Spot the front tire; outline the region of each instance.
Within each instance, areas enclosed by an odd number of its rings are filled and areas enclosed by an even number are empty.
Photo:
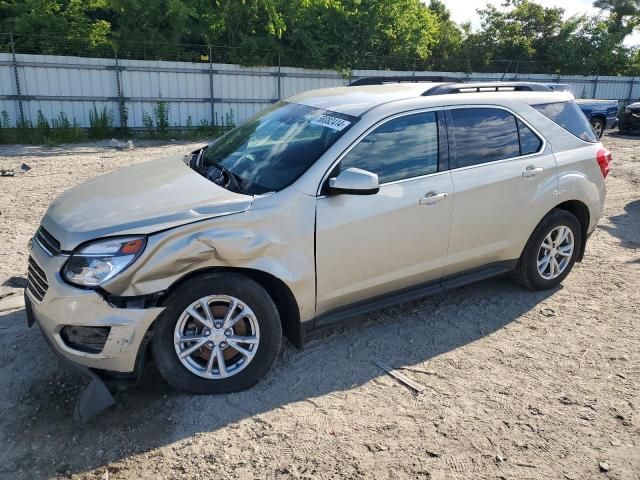
[[[580,223],[573,214],[565,210],[555,209],[545,216],[535,229],[528,241],[519,260],[513,275],[516,281],[525,287],[535,290],[544,290],[556,287],[564,280],[573,267],[582,246],[582,233]]]
[[[152,349],[158,370],[168,383],[178,391],[197,394],[209,394],[228,393],[244,390],[256,384],[268,371],[279,354],[282,341],[282,330],[278,309],[264,288],[249,278],[236,273],[223,272],[202,275],[186,281],[169,297],[166,308],[156,322],[155,333],[152,342]]]

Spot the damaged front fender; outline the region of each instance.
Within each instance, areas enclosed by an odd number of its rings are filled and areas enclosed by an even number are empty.
[[[104,290],[115,296],[142,296],[168,290],[182,279],[194,272],[218,268],[250,269],[266,273],[281,280],[290,289],[298,304],[301,322],[315,317],[315,269],[314,256],[315,198],[290,188],[279,193],[255,198],[251,209],[245,212],[193,223],[149,236],[146,250],[132,267],[103,286]]]

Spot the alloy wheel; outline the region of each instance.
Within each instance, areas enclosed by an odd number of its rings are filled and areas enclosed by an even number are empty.
[[[557,278],[565,271],[571,260],[574,251],[575,243],[573,232],[568,226],[558,226],[549,232],[543,241],[540,247],[537,258],[537,270],[541,277],[546,280],[551,280]]]
[[[198,299],[186,308],[179,317],[174,330],[174,344],[176,353],[183,366],[196,375],[208,379],[223,379],[236,375],[247,367],[254,357],[260,343],[260,332],[257,319],[250,307],[234,297],[225,295],[213,295]]]

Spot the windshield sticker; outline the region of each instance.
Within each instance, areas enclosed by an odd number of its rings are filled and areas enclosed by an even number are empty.
[[[345,128],[349,126],[351,122],[340,118],[324,114],[311,121],[311,124],[319,125],[325,127],[329,128],[336,131],[341,131]]]

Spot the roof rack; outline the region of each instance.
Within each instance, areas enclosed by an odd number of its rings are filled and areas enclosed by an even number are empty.
[[[502,82],[494,81],[482,83],[478,82],[470,83],[460,83],[443,85],[437,86],[426,91],[421,95],[425,96],[466,93],[496,92],[531,91],[552,92],[552,89],[542,84],[533,82]]]
[[[391,83],[406,83],[429,82],[436,82],[440,83],[444,82],[451,83],[460,83],[464,80],[455,77],[439,76],[387,76],[385,77],[365,77],[352,81],[349,86],[380,85]]]

